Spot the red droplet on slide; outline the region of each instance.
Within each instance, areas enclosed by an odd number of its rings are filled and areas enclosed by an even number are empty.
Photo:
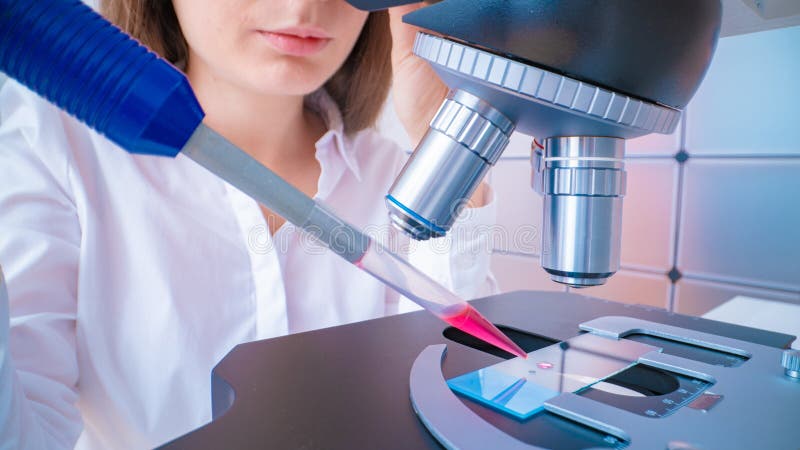
[[[527,358],[527,354],[515,343],[503,333],[475,309],[467,303],[466,308],[460,310],[454,314],[447,316],[441,318],[454,327],[479,339],[516,356]]]

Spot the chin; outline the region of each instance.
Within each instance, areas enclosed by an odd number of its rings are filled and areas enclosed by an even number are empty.
[[[261,93],[276,95],[293,95],[302,96],[310,94],[324,85],[332,74],[314,67],[306,63],[288,62],[281,62],[254,73],[250,78],[253,86]]]

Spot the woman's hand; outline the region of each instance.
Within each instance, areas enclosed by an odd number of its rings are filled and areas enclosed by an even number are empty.
[[[412,51],[414,41],[418,28],[402,22],[402,16],[423,6],[422,4],[395,7],[389,9],[391,29],[393,40],[392,56],[393,78],[393,101],[395,110],[410,138],[412,145],[416,146],[427,130],[429,122],[433,117],[447,94],[448,88],[439,78],[427,62],[414,55]]]

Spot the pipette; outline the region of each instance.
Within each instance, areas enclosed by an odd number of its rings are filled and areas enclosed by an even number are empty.
[[[96,130],[129,152],[173,157],[181,152],[292,223],[315,236],[337,254],[371,274],[437,316],[465,332],[518,356],[527,356],[522,350],[470,305],[383,247],[356,228],[343,221],[228,141],[203,123],[204,114],[185,76],[178,70],[152,53],[115,27],[80,0],[38,0],[34,1],[0,0],[0,70]]]
[[[289,221],[314,236],[340,256],[373,276],[454,327],[516,356],[527,357],[525,352],[468,303],[353,226],[342,220],[323,206],[297,189],[205,125],[200,124],[181,152]]]

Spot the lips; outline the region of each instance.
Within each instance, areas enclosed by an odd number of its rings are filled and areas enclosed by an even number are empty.
[[[321,51],[332,39],[327,33],[320,29],[311,27],[293,27],[277,30],[259,30],[258,32],[272,48],[284,54],[294,56],[311,56]]]

